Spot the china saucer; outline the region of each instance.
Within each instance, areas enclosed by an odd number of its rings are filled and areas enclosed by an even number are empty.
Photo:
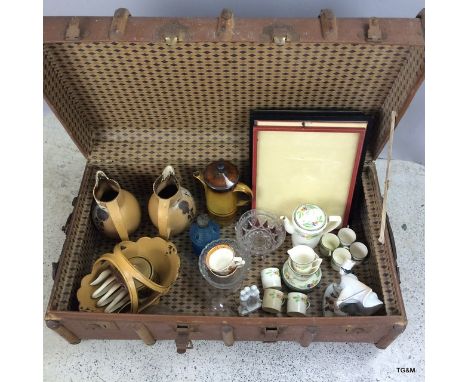
[[[299,277],[291,268],[287,260],[282,267],[282,272],[283,280],[287,286],[289,288],[296,291],[303,292],[309,292],[321,281],[322,273],[320,268],[314,273],[310,275],[302,275]]]

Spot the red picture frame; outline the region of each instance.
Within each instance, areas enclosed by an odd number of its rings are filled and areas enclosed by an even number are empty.
[[[328,122],[319,121],[315,122],[311,122],[312,126],[307,126],[304,122],[292,121],[263,121],[255,120],[252,129],[252,189],[253,193],[252,208],[257,208],[257,179],[258,145],[259,133],[264,132],[287,132],[292,133],[297,132],[351,134],[357,134],[358,138],[352,168],[351,180],[349,184],[345,208],[342,217],[342,226],[346,226],[348,223],[355,187],[361,159],[367,125],[367,121],[359,122],[351,121],[348,123],[344,121]],[[313,203],[313,200],[304,200],[304,203],[309,202]],[[351,127],[358,124],[363,126],[359,127]],[[291,215],[292,209],[289,213]]]

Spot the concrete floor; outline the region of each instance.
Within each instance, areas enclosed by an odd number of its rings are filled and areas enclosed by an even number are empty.
[[[194,348],[183,355],[177,355],[173,341],[159,341],[151,348],[138,341],[83,341],[78,345],[70,345],[44,325],[44,381],[151,381],[155,380],[182,381],[314,381],[424,381],[424,166],[409,162],[394,161],[392,165],[392,180],[389,198],[389,213],[395,237],[401,274],[401,286],[409,322],[406,331],[384,351],[369,344],[325,343],[313,343],[309,348],[302,348],[297,343],[287,342],[268,344],[253,342],[236,343],[229,349],[219,342],[194,341]],[[46,113],[44,120],[44,257],[43,261],[44,297],[44,311],[52,288],[51,263],[57,261],[64,239],[61,228],[71,210],[71,201],[78,191],[85,161],[59,123],[53,115]],[[417,369],[414,374],[401,374],[396,371],[400,367]],[[385,172],[385,161],[378,161],[379,176],[383,179]]]

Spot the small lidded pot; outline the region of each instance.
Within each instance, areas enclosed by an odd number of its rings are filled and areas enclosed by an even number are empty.
[[[236,166],[232,162],[221,159],[208,164],[202,174],[198,171],[193,174],[202,184],[204,188],[207,208],[209,213],[215,220],[221,224],[230,223],[236,214],[237,207],[247,205],[250,201],[253,195],[252,191],[248,186],[243,183],[239,182],[239,172]],[[241,196],[242,194],[247,195],[247,198]]]
[[[189,234],[192,245],[192,248],[195,254],[199,256],[206,245],[211,242],[220,238],[220,229],[219,225],[215,222],[209,219],[208,214],[202,214],[197,217],[196,222],[192,223]]]
[[[292,214],[292,222],[286,216],[281,216],[282,221],[283,219],[286,231],[292,235],[292,241],[294,246],[301,245],[306,245],[314,249],[318,244],[322,235],[331,231],[341,225],[342,220],[340,216],[328,216],[319,206],[312,204],[304,204],[297,207]]]

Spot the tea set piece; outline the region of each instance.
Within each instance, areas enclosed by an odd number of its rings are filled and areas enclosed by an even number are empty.
[[[196,213],[196,208],[194,200],[190,192],[185,188],[179,185],[179,181],[175,175],[173,167],[169,165],[165,167],[161,175],[155,181],[153,185],[153,193],[150,198],[148,205],[148,211],[151,220],[158,230],[160,236],[166,240],[184,231],[190,224]]]
[[[360,242],[355,242],[350,245],[349,250],[352,260],[356,262],[356,263],[360,263],[367,257],[368,253],[368,249],[366,245]]]
[[[192,249],[195,254],[199,256],[205,246],[211,242],[220,238],[220,228],[218,224],[209,218],[207,214],[202,214],[197,217],[195,222],[191,224],[190,228],[189,235],[192,245]]]
[[[288,259],[290,263],[293,270],[299,274],[304,275],[309,275],[316,272],[320,266],[323,261],[311,247],[304,245],[297,245],[287,251],[289,257]]]
[[[310,306],[310,302],[308,300],[307,295],[299,292],[290,292],[287,296],[287,315],[292,317],[296,317],[305,316],[307,310]]]
[[[219,289],[232,289],[240,286],[247,273],[250,262],[250,255],[242,251],[237,242],[232,239],[218,239],[207,244],[203,250],[199,258],[199,268],[200,272],[207,282],[212,286]]]
[[[334,250],[340,246],[340,241],[337,235],[336,235],[332,233],[325,233],[321,238],[319,244],[319,250],[321,255],[327,258],[331,258],[331,256]]]
[[[200,181],[204,188],[207,209],[210,215],[220,224],[224,226],[230,224],[234,219],[238,207],[247,205],[251,201],[253,194],[251,189],[246,185],[239,181],[239,172],[236,166],[232,163],[226,160],[221,159],[207,165],[203,172],[197,171],[193,173],[193,176]],[[244,198],[240,197],[244,194]]]
[[[255,209],[251,209],[243,214],[238,221],[235,227],[236,237],[239,244],[244,250],[249,252],[253,255],[265,255],[273,252],[281,246],[285,240],[286,234],[282,221],[275,215],[268,212]]]
[[[138,313],[153,304],[157,304],[162,296],[168,293],[178,276],[180,261],[176,247],[171,243],[159,237],[154,238],[144,237],[135,242],[124,241],[116,245],[112,253],[107,253],[98,258],[93,265],[91,273],[81,279],[81,285],[77,292],[77,296],[79,303],[79,309],[83,311],[102,312],[108,313],[113,312],[128,311],[132,313]]]
[[[232,275],[238,268],[242,268],[245,264],[245,260],[241,257],[235,255],[233,248],[229,245],[225,244],[219,244],[209,250],[206,255],[205,262],[209,270],[215,275],[219,277],[228,277]]]
[[[102,170],[96,171],[96,180],[93,190],[94,204],[92,210],[92,220],[97,229],[107,236],[114,239],[129,240],[129,235],[136,231],[141,221],[141,210],[138,201],[132,193],[123,189],[116,180],[109,178]]]
[[[313,249],[305,245],[298,245],[288,250],[289,257],[283,265],[282,270],[283,279],[287,287],[295,291],[302,292],[309,292],[320,282],[322,275],[320,266],[323,260],[317,255]]]
[[[262,310],[263,310],[269,313],[276,314],[281,313],[282,306],[286,300],[286,296],[285,293],[276,289],[265,289],[264,291],[262,303]]]
[[[335,315],[342,316],[353,315],[363,316],[372,315],[379,311],[383,305],[383,303],[372,289],[363,283],[359,281],[357,277],[351,273],[347,273],[352,266],[352,261],[348,260],[344,265],[340,271],[341,280],[339,284],[333,283],[326,288],[323,301],[323,311],[325,316]]]
[[[333,252],[331,260],[331,265],[334,270],[338,272],[339,272],[341,268],[346,261],[351,261],[351,254],[347,248],[343,247],[336,248]]]
[[[238,308],[239,315],[244,316],[254,312],[258,310],[262,305],[262,301],[260,298],[260,292],[255,284],[251,286],[247,286],[241,290],[240,295],[240,304]]]
[[[349,247],[352,243],[356,241],[356,235],[355,231],[348,227],[344,227],[339,230],[337,235],[340,241],[340,246],[345,247]]]
[[[278,290],[269,288],[264,290],[262,305],[262,310],[274,314],[278,314],[282,312],[282,307],[287,300],[286,310],[287,316],[296,317],[305,316],[307,310],[310,306],[310,302],[308,300],[307,295],[299,292],[290,292],[287,294]]]
[[[315,248],[318,244],[322,235],[331,231],[341,226],[342,220],[340,216],[328,216],[319,206],[312,204],[304,204],[297,207],[292,214],[292,219],[290,220],[285,216],[279,217],[283,220],[286,231],[292,235],[292,241],[294,246],[302,244],[310,247]]]
[[[270,289],[268,288],[276,289],[280,290],[282,286],[281,283],[281,278],[280,271],[278,268],[274,267],[268,267],[270,268],[266,268],[261,271],[261,280],[263,289]]]
[[[290,265],[289,261],[286,261],[283,265],[282,270],[283,280],[286,286],[290,289],[296,291],[309,293],[315,286],[319,285],[322,275],[322,271],[319,267],[316,272],[309,275],[302,275],[298,274],[294,271]]]

